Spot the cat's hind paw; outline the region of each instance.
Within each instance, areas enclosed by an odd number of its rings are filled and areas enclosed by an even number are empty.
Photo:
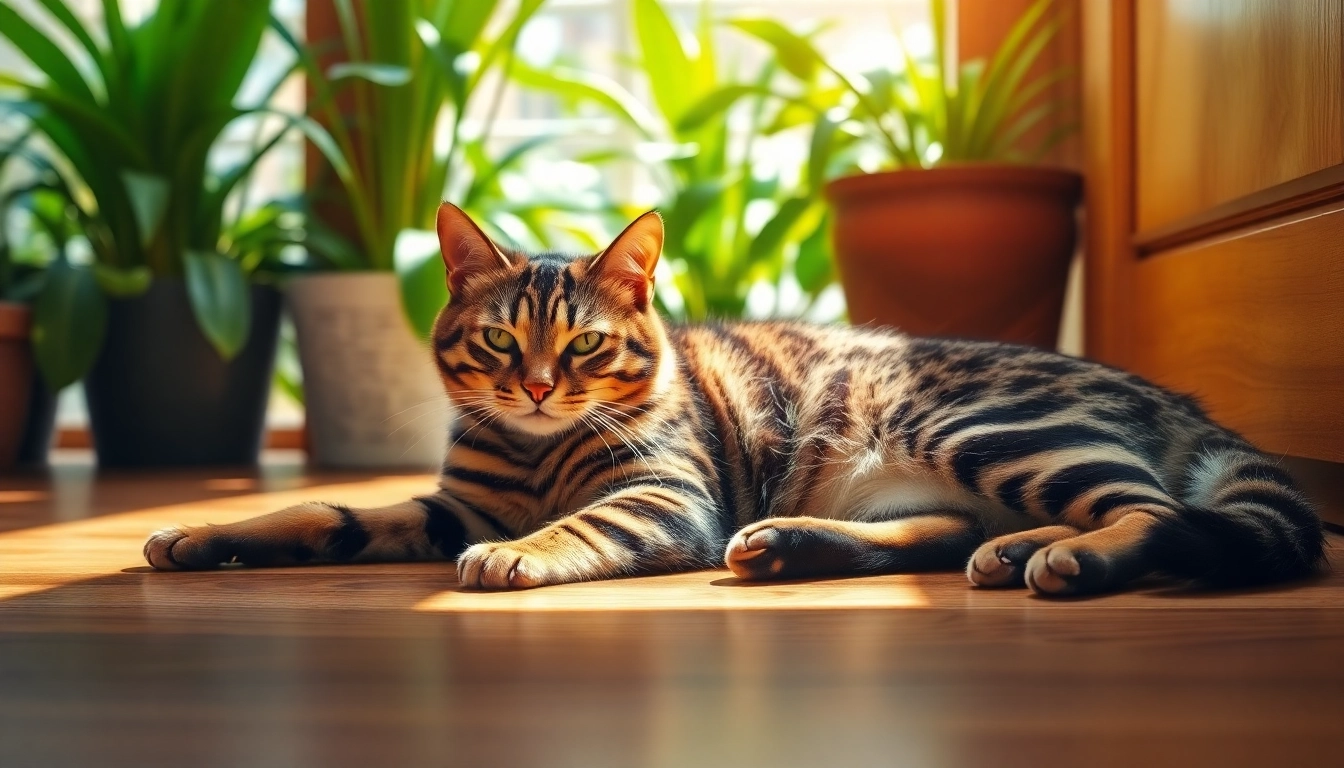
[[[1088,594],[1105,590],[1109,582],[1106,563],[1102,557],[1092,552],[1070,546],[1066,541],[1044,547],[1036,552],[1027,563],[1024,574],[1026,584],[1036,593],[1045,596],[1064,596]]]
[[[785,568],[784,553],[781,548],[783,537],[779,529],[770,524],[756,523],[743,528],[731,539],[725,553],[725,565],[739,578],[747,580],[761,580],[780,577]]]

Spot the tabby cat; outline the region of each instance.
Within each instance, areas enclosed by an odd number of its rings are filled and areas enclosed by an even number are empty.
[[[375,510],[312,502],[239,523],[156,532],[145,545],[146,560],[158,569],[203,569],[235,561],[251,565],[456,559],[459,582],[467,588],[500,590],[719,566],[747,580],[958,569],[979,587],[1025,586],[1047,596],[1121,589],[1150,574],[1224,586],[1304,577],[1322,564],[1323,534],[1312,508],[1282,469],[1236,434],[1212,423],[1194,402],[1115,369],[1047,352],[995,343],[912,338],[889,330],[776,322],[667,327],[651,306],[653,276],[664,230],[657,213],[644,214],[595,257],[528,255],[495,245],[460,209],[444,204],[436,223],[453,299],[436,320],[432,350],[447,392],[461,413],[434,493]]]

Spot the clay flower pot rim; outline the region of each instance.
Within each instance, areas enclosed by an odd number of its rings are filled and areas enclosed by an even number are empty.
[[[30,326],[31,310],[27,305],[15,302],[0,301],[0,339],[8,339],[13,338],[24,339],[28,337]]]
[[[1006,187],[1061,193],[1076,199],[1081,196],[1082,178],[1080,174],[1063,168],[999,163],[966,163],[923,169],[899,169],[851,175],[834,180],[825,186],[826,197],[833,202],[844,202],[857,198],[912,192],[926,192],[931,188],[954,187]]]

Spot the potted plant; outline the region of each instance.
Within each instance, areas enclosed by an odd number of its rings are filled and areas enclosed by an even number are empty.
[[[825,78],[837,84],[843,97],[818,121],[813,138],[813,166],[846,174],[825,187],[834,212],[833,239],[838,268],[853,323],[880,322],[920,335],[976,337],[1054,348],[1076,236],[1075,209],[1081,194],[1081,177],[1072,171],[1032,165],[1073,126],[1050,132],[1035,148],[1023,148],[1023,138],[1061,107],[1047,98],[1050,86],[1072,73],[1060,69],[1029,79],[1028,73],[1061,24],[1045,17],[1051,0],[1040,0],[1023,13],[990,61],[966,61],[953,73],[945,67],[946,11],[944,0],[931,0],[934,49],[930,61],[916,61],[903,44],[904,67],[900,72],[878,71],[861,76],[843,74],[819,55],[807,40],[772,21],[758,20],[741,28],[775,48],[801,82]],[[893,170],[863,173],[858,158],[875,149]]]
[[[20,376],[25,366],[30,371],[28,385],[7,382],[2,391],[11,398],[0,409],[6,413],[4,434],[14,427],[12,406],[17,402],[22,425],[15,461],[20,465],[45,463],[54,430],[58,390],[72,381],[66,363],[50,344],[40,343],[41,355],[32,366],[31,346],[35,336],[39,343],[51,336],[45,323],[31,323],[31,307],[37,305],[40,319],[49,323],[52,318],[79,321],[84,315],[56,310],[71,296],[78,297],[83,286],[97,291],[90,269],[70,266],[68,243],[79,237],[79,229],[68,189],[54,167],[28,146],[33,133],[26,131],[0,150],[0,179],[13,183],[0,193],[0,298],[29,309],[28,334],[22,339],[11,337],[8,343],[30,347],[26,353],[19,353],[19,362],[0,373],[2,377]],[[17,159],[26,161],[16,174],[8,174],[10,162]],[[97,328],[72,329],[75,335],[97,333]],[[21,402],[23,391],[28,391],[26,404]],[[11,455],[3,447],[0,455]]]
[[[276,139],[263,143],[248,157],[221,172],[211,171],[210,150],[226,126],[244,115],[265,112],[269,94],[250,108],[234,105],[270,18],[268,0],[233,0],[227,3],[163,0],[136,25],[125,24],[117,2],[105,2],[97,35],[63,2],[52,0],[22,12],[0,4],[0,33],[42,73],[40,79],[0,72],[0,85],[19,94],[3,106],[24,116],[46,141],[73,194],[74,212],[93,257],[90,266],[57,259],[48,270],[44,299],[35,305],[34,352],[63,381],[87,373],[85,387],[98,462],[104,466],[250,463],[260,447],[280,305],[277,291],[252,279],[264,275],[231,243],[225,221],[225,203]]]
[[[501,87],[520,31],[542,0],[526,0],[511,7],[492,35],[495,4],[445,0],[366,1],[334,4],[343,51],[338,62],[323,68],[315,46],[289,38],[307,75],[312,96],[309,111],[323,126],[309,134],[339,181],[340,199],[332,201],[325,186],[310,188],[301,238],[319,271],[294,276],[287,284],[287,302],[294,321],[302,370],[309,457],[317,465],[437,467],[447,439],[448,405],[425,342],[435,315],[447,299],[444,274],[434,235],[425,231],[446,194],[493,221],[509,206],[480,211],[499,173],[543,140],[527,141],[494,163],[484,153],[490,125],[471,137],[464,132],[466,112],[481,94],[487,73],[498,72]],[[319,202],[338,209],[353,224],[345,237],[312,212]],[[441,128],[448,140],[435,146]]]
[[[825,205],[818,185],[808,184],[806,170],[762,163],[762,155],[771,156],[769,144],[779,133],[805,129],[824,107],[824,94],[808,90],[785,99],[777,97],[776,82],[783,75],[778,61],[768,58],[746,78],[725,76],[714,40],[720,24],[703,3],[695,30],[683,29],[659,0],[630,0],[630,14],[636,57],[631,65],[651,96],[648,107],[614,81],[559,64],[540,69],[519,62],[514,77],[523,86],[549,92],[569,102],[590,104],[624,124],[639,143],[620,159],[632,159],[650,171],[661,198],[657,204],[668,220],[663,255],[668,274],[657,282],[657,302],[665,314],[683,321],[739,317],[751,314],[804,314],[812,309],[820,292],[832,282]],[[636,211],[627,210],[617,217],[621,227]]]

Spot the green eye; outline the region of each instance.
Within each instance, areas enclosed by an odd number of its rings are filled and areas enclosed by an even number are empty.
[[[484,332],[484,337],[488,345],[494,349],[501,352],[508,352],[516,347],[516,342],[513,336],[508,332],[498,328],[487,328]]]
[[[590,331],[583,334],[576,338],[569,344],[569,351],[576,355],[587,355],[594,351],[600,344],[604,337],[602,333],[594,331]]]

